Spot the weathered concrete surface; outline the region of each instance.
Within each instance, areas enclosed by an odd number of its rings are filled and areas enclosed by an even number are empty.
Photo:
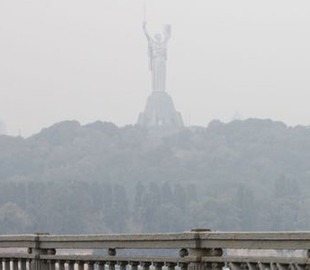
[[[0,236],[0,248],[28,248],[28,254],[8,253],[0,253],[0,265],[2,270],[26,270],[27,263],[29,270],[46,270],[58,268],[62,270],[67,263],[70,270],[77,266],[79,270],[94,269],[94,265],[98,264],[98,269],[104,270],[104,265],[108,265],[110,270],[114,270],[117,265],[121,270],[125,270],[127,266],[131,266],[132,270],[138,270],[138,266],[144,270],[149,270],[151,265],[160,270],[165,266],[170,270],[174,270],[177,265],[183,270],[220,270],[225,266],[233,270],[305,270],[310,268],[309,250],[310,244],[310,232],[282,232],[278,233],[266,232],[248,233],[224,232],[214,232],[202,230],[195,230],[190,232],[161,234],[147,234],[97,235],[50,235],[46,234],[24,235],[12,235]],[[173,249],[180,251],[178,255],[149,257],[144,255],[119,256],[117,253],[119,249],[136,249],[135,254],[139,254],[140,249],[158,249],[162,250]],[[87,249],[106,249],[108,255],[80,255],[79,250]],[[70,249],[73,254],[58,254],[56,250]],[[302,256],[296,257],[289,250],[302,250]],[[247,250],[263,250],[264,254],[247,253]],[[232,250],[241,252],[228,252]]]

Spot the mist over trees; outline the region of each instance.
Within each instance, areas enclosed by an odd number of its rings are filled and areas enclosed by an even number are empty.
[[[6,133],[6,127],[5,123],[0,120],[0,135],[5,135]]]
[[[61,122],[27,139],[20,137],[0,136],[0,234],[38,232],[64,233],[147,232],[157,232],[184,231],[196,226],[218,230],[309,230],[310,222],[309,196],[310,188],[310,128],[301,126],[288,127],[282,123],[269,120],[250,119],[243,121],[236,121],[226,124],[216,121],[211,122],[208,127],[186,128],[176,134],[163,138],[159,138],[138,127],[128,126],[120,128],[111,123],[97,122],[83,126],[75,121]]]

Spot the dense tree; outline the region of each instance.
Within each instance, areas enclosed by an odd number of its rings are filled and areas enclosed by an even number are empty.
[[[308,207],[310,186],[310,129],[306,127],[288,127],[281,123],[268,120],[249,119],[245,121],[236,121],[226,124],[216,121],[211,122],[208,127],[187,128],[167,137],[161,138],[141,128],[130,126],[120,128],[111,123],[98,122],[83,126],[75,121],[68,121],[56,124],[29,138],[0,136],[0,213],[1,233],[34,232],[69,233],[132,232],[148,232],[186,230],[195,227],[204,227],[219,230],[281,230],[308,229],[310,225],[310,211]]]

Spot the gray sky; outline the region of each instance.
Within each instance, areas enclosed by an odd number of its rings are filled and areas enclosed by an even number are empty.
[[[147,63],[147,43],[142,31],[143,0],[0,0],[0,119],[5,122],[9,133],[15,136],[20,128],[26,137],[58,121],[75,119],[83,123],[99,120],[112,121],[119,125],[135,123],[139,112],[143,110],[147,97],[150,93],[150,80]],[[245,118],[253,117],[280,120],[290,125],[310,125],[310,86],[310,1],[263,0],[257,1],[241,0],[147,0],[147,20],[154,29],[164,23],[172,23],[172,38],[169,44],[167,90],[172,97],[178,110],[183,114],[186,124],[206,126],[211,119],[229,121],[237,111]]]

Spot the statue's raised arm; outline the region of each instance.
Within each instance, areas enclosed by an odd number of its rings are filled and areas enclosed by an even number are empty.
[[[147,24],[145,21],[143,24],[143,30],[148,42],[149,69],[150,69],[152,73],[152,87],[153,91],[160,92],[165,91],[166,69],[167,53],[167,43],[171,36],[171,29],[170,25],[164,25],[163,33],[156,33],[154,36],[149,33],[147,29]]]
[[[153,39],[152,38],[148,31],[146,26],[147,24],[148,23],[144,21],[143,24],[143,30],[145,34],[146,37],[149,41]]]

